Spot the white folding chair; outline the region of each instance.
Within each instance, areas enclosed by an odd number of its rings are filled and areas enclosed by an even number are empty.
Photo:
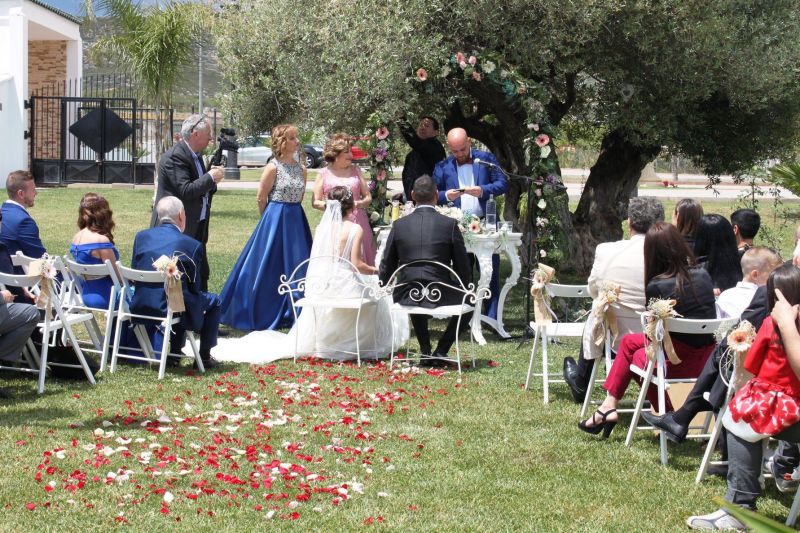
[[[650,430],[656,429],[651,426],[637,426],[644,405],[647,392],[652,382],[657,386],[658,396],[658,414],[663,415],[666,411],[666,394],[670,384],[683,383],[695,383],[697,378],[666,378],[666,359],[662,341],[656,345],[656,361],[649,361],[646,368],[642,369],[635,365],[630,365],[631,371],[641,377],[643,381],[626,439],[625,445],[630,447],[634,431],[643,429]],[[669,318],[664,321],[665,333],[677,333],[693,335],[705,335],[714,334],[719,328],[726,329],[738,322],[738,318],[708,319],[697,319]],[[665,432],[660,431],[660,448],[661,464],[666,465],[668,461],[667,448],[667,440]]]
[[[525,385],[525,391],[529,388],[531,377],[542,377],[543,385],[543,403],[549,403],[549,384],[554,383],[564,383],[563,377],[555,377],[563,375],[559,372],[549,373],[548,346],[552,339],[563,337],[576,338],[582,338],[586,320],[578,322],[553,322],[549,324],[538,324],[534,321],[530,322],[530,326],[535,335],[530,357]],[[571,285],[548,283],[545,290],[553,297],[568,299],[589,298],[588,286],[584,285]],[[541,373],[533,373],[534,362],[537,348],[541,339],[542,369]]]
[[[402,305],[396,302],[392,307],[392,321],[394,321],[394,312],[409,315],[426,315],[432,318],[447,318],[458,317],[455,338],[455,357],[442,357],[443,360],[456,363],[460,376],[462,371],[462,363],[459,338],[463,316],[481,307],[483,300],[488,299],[491,293],[488,288],[476,288],[474,283],[464,284],[453,269],[440,262],[428,260],[417,260],[402,265],[393,272],[383,290],[390,295],[398,288],[409,287],[408,297],[418,305]],[[408,267],[417,267],[423,265],[433,266],[452,279],[448,281],[404,281],[403,276]],[[438,305],[444,293],[456,294],[461,299],[461,303],[450,305]],[[473,369],[475,365],[474,336],[472,332],[472,321],[470,321],[471,360]],[[390,365],[392,367],[395,357],[395,347],[393,341]],[[418,354],[419,360],[428,359],[434,357],[426,354]],[[431,304],[436,307],[422,307]]]
[[[77,357],[79,364],[60,363],[48,363],[52,366],[59,366],[71,368],[81,368],[93,386],[96,382],[92,373],[87,363],[78,339],[73,330],[73,326],[90,321],[95,319],[91,313],[77,313],[67,311],[60,299],[58,289],[53,281],[36,275],[17,275],[0,273],[0,287],[5,288],[9,287],[32,288],[43,283],[49,284],[49,291],[51,303],[44,315],[44,320],[37,325],[42,334],[42,349],[39,358],[39,365],[38,393],[42,394],[44,390],[44,384],[48,362],[47,357],[50,344],[55,338],[56,334],[60,331],[65,334],[65,343],[71,346]],[[28,343],[28,348],[36,352],[32,343]]]
[[[324,347],[320,350],[315,350],[315,354],[336,353],[346,353],[350,355],[355,355],[359,366],[361,362],[361,341],[359,333],[359,327],[362,310],[365,306],[376,305],[376,288],[362,281],[357,269],[351,262],[341,257],[324,255],[310,258],[300,263],[289,276],[281,275],[281,282],[277,290],[280,295],[289,295],[292,306],[293,315],[296,324],[299,316],[299,310],[308,309],[316,315],[317,309],[349,309],[357,312],[355,337],[356,341],[356,348],[355,352],[333,348],[328,349]],[[346,266],[354,274],[352,282],[360,289],[360,297],[337,297],[337,279],[328,275],[320,276],[306,274],[310,261],[328,260],[339,263],[338,269]],[[297,361],[299,337],[295,335],[295,342],[294,361]]]
[[[587,386],[585,398],[580,413],[580,418],[583,419],[587,416],[589,405],[602,403],[601,401],[593,400],[592,396],[597,379],[598,369],[602,360],[598,358],[594,361]],[[611,368],[613,362],[611,356],[611,348],[612,344],[611,337],[611,331],[607,330],[605,335],[604,350],[604,356],[603,358],[605,365],[606,376]]]
[[[173,311],[168,307],[167,313],[163,316],[135,314],[131,312],[127,300],[124,295],[129,293],[132,286],[138,283],[144,283],[164,285],[166,276],[162,272],[137,270],[123,266],[120,262],[116,262],[116,267],[120,274],[121,289],[122,293],[118,299],[117,318],[110,369],[111,373],[115,372],[118,358],[140,361],[159,365],[158,379],[164,379],[166,369],[167,357],[188,358],[193,359],[200,372],[205,372],[205,370],[193,332],[187,328],[186,335],[194,355],[186,355],[181,352],[170,352],[171,331],[173,326],[179,325],[182,317],[174,315]],[[142,355],[132,355],[120,352],[121,334],[124,324],[127,320],[133,323],[133,330],[140,348],[126,348],[126,350],[141,352]],[[156,359],[152,345],[143,325],[140,321],[151,321],[163,328],[163,339],[160,357]]]
[[[85,351],[96,351],[100,356],[100,372],[105,370],[108,357],[112,342],[112,333],[117,314],[117,299],[120,295],[121,285],[111,261],[107,259],[103,264],[81,264],[65,257],[65,283],[67,283],[66,275],[70,276],[67,292],[69,305],[72,309],[77,309],[101,313],[105,315],[105,329],[102,338],[102,349]],[[112,283],[110,290],[108,308],[101,308],[87,307],[83,299],[83,285],[87,280],[96,279],[108,276]]]

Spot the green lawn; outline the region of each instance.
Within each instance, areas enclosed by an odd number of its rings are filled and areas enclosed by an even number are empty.
[[[156,370],[122,367],[115,375],[101,375],[95,388],[82,382],[48,380],[46,395],[37,396],[33,379],[6,372],[0,376],[16,397],[0,403],[0,503],[6,511],[0,530],[100,530],[126,523],[137,531],[182,528],[207,531],[249,531],[272,528],[335,531],[372,527],[397,530],[681,531],[687,515],[716,509],[710,498],[724,493],[725,481],[714,478],[697,487],[693,482],[702,452],[697,442],[670,447],[670,466],[660,467],[657,440],[647,433],[638,434],[631,449],[623,446],[625,427],[619,426],[605,443],[577,430],[578,409],[562,385],[553,386],[550,405],[542,405],[540,382],[527,392],[522,389],[531,342],[502,341],[489,333],[489,344],[477,350],[478,366],[458,380],[456,374],[387,369],[384,364],[360,367],[305,362],[253,367],[230,365],[200,377],[183,368],[158,381]],[[258,219],[254,191],[223,191],[215,196],[209,246],[213,289],[218,291]],[[48,251],[64,254],[75,228],[77,206],[84,189],[41,190],[32,214],[39,222]],[[149,223],[149,191],[105,190],[119,224],[114,235],[124,262],[129,262],[133,235]],[[762,513],[783,521],[792,500],[770,486],[761,502]],[[522,333],[522,286],[512,291],[508,322],[513,333]],[[575,343],[553,347],[553,369],[560,368],[562,356],[577,353]],[[782,251],[789,251],[793,232],[785,228],[780,233]],[[731,205],[716,203],[711,211],[729,214]],[[320,213],[307,209],[313,227]]]

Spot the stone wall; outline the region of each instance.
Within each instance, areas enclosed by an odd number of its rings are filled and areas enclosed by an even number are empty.
[[[34,95],[38,93],[45,95],[64,95],[62,84],[66,81],[67,60],[66,53],[67,41],[52,41],[36,40],[28,42],[28,76],[29,94]],[[60,107],[55,100],[39,101],[39,107],[36,111],[37,129],[39,136],[36,140],[36,158],[45,159],[58,159],[60,147]],[[54,82],[57,86],[53,87]]]

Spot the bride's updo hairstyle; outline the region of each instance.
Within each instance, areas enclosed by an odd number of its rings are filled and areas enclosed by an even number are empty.
[[[113,244],[114,240],[112,232],[115,226],[113,219],[113,213],[107,200],[103,197],[93,192],[89,192],[84,195],[79,206],[79,213],[77,223],[79,229],[88,229],[92,232],[106,236]]]
[[[354,202],[352,193],[348,187],[342,186],[336,186],[331,189],[328,194],[328,199],[340,201],[342,218],[346,218],[354,208]]]
[[[287,142],[292,133],[297,134],[297,129],[295,125],[291,124],[281,124],[272,128],[271,137],[271,146],[275,157],[281,157],[285,154]]]

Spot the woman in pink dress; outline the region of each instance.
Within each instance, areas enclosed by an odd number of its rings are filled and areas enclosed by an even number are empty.
[[[375,266],[375,259],[376,249],[373,234],[365,208],[371,203],[372,199],[368,186],[359,167],[352,163],[352,141],[349,135],[342,133],[335,133],[326,143],[323,153],[324,158],[329,164],[319,172],[314,185],[314,194],[313,207],[320,210],[324,211],[326,207],[326,199],[330,190],[337,186],[344,186],[350,188],[356,208],[347,216],[350,221],[358,224],[362,227],[364,236],[362,243],[362,256],[369,266]]]

